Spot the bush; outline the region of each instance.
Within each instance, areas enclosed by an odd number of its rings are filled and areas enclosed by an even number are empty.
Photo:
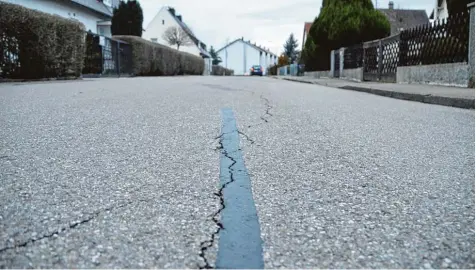
[[[75,20],[67,19],[56,15],[52,15],[13,4],[0,2],[0,77],[6,77],[16,79],[26,79],[53,78],[71,76],[80,76],[83,64],[85,52],[85,28],[83,24]]]
[[[212,71],[211,75],[222,76],[230,76],[234,75],[234,70],[228,69],[218,65],[212,65]]]
[[[140,76],[160,76],[183,75],[202,75],[204,71],[205,65],[203,58],[184,52],[179,51],[161,44],[151,42],[136,36],[115,36],[112,38],[122,40],[132,45],[132,74]]]
[[[267,73],[268,75],[273,76],[273,75],[276,76],[278,71],[278,65],[274,65],[269,67],[268,66]]]

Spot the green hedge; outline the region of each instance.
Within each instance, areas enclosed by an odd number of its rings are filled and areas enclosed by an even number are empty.
[[[211,75],[222,76],[230,76],[234,75],[234,70],[228,69],[218,65],[212,65],[212,70]]]
[[[189,75],[203,75],[205,64],[203,58],[184,52],[179,51],[169,47],[156,43],[151,42],[136,36],[114,36],[112,38],[122,40],[132,45],[132,74],[139,76],[154,76]]]
[[[85,34],[85,28],[83,24],[77,21],[56,16],[30,9],[17,5],[8,3],[0,2],[0,77],[20,79],[56,78],[61,77],[80,76],[85,54],[84,42]]]

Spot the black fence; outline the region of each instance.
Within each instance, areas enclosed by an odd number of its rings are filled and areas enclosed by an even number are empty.
[[[469,22],[469,13],[465,12],[454,15],[447,20],[437,21],[433,24],[422,25],[416,28],[405,30],[400,33],[400,53],[399,66],[423,65],[462,62],[468,62]]]
[[[105,76],[113,76],[130,75],[132,72],[132,49],[131,45],[125,42],[93,34],[89,32],[86,35],[86,54],[82,74],[86,76],[96,75]]]
[[[362,67],[363,63],[363,44],[358,44],[346,48],[344,52],[344,68],[349,69],[354,68],[358,68]]]
[[[334,77],[340,77],[340,50],[335,50],[334,53]]]
[[[0,35],[0,78],[17,78],[21,73],[21,66],[19,56],[19,45],[18,40],[10,36],[9,36],[2,32]]]
[[[363,47],[363,80],[378,80],[379,76],[379,56],[380,40],[376,40],[378,41],[366,42]]]
[[[366,42],[362,45],[358,44],[344,49],[344,64],[343,69],[363,68],[363,79],[367,81],[373,81],[396,82],[397,66],[407,66],[467,62],[468,58],[469,28],[469,12],[463,12],[447,19],[403,31],[396,35],[383,39]],[[337,65],[338,58],[337,49],[334,53],[334,59]],[[336,72],[335,77],[340,76]],[[338,70],[336,65],[334,70]]]

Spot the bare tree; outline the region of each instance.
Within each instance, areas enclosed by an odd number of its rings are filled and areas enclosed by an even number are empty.
[[[188,34],[180,27],[172,27],[174,26],[167,28],[162,37],[169,45],[173,46],[177,46],[177,50],[179,50],[180,46],[189,46],[193,44],[193,42],[190,38]]]

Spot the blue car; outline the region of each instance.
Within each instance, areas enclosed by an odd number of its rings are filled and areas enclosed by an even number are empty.
[[[261,76],[263,76],[263,68],[259,65],[253,65],[250,70],[250,76],[256,75]]]

